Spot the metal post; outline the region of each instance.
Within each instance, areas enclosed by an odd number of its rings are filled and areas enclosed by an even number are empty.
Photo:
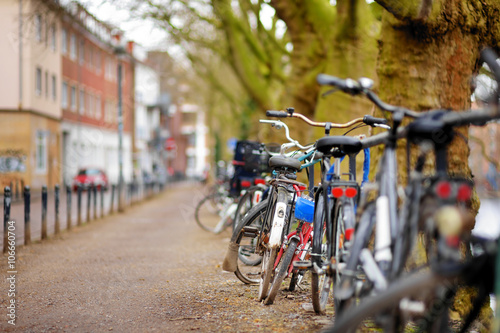
[[[59,209],[60,197],[60,189],[59,185],[55,185],[55,190],[54,194],[55,200],[55,229],[54,233],[57,235],[60,231]]]
[[[115,190],[116,186],[114,183],[111,188],[111,198],[110,209],[109,213],[112,214],[114,211],[114,202]]]
[[[104,217],[104,189],[102,185],[100,188],[100,216],[101,218]]]
[[[7,226],[10,219],[11,197],[11,192],[10,187],[6,186],[4,189],[4,221],[3,225],[4,231],[3,246],[3,253],[7,252],[8,246],[8,228]]]
[[[82,195],[82,189],[81,185],[78,185],[77,188],[77,225],[79,226],[82,224],[81,215]]]
[[[94,220],[97,219],[97,186],[93,185],[93,218]],[[102,184],[100,187],[102,188]]]
[[[92,185],[88,187],[87,192],[87,205],[86,218],[86,222],[88,223],[90,222],[90,218],[91,202],[91,194],[93,186],[94,185]]]
[[[42,240],[47,238],[47,186],[43,184],[42,189],[42,212],[41,238]]]
[[[16,195],[15,193],[16,200],[20,198],[20,180],[16,180]]]
[[[66,187],[66,195],[67,213],[67,230],[70,230],[71,228],[71,215],[72,201],[72,197],[71,188],[68,184]]]
[[[119,171],[118,196],[118,211],[121,212],[123,211],[122,193],[124,180],[123,177],[123,120],[122,97],[122,64],[120,60],[118,60],[118,135],[119,139],[118,146]]]
[[[24,244],[27,245],[31,243],[31,235],[30,216],[30,201],[31,197],[30,188],[29,186],[25,186],[24,189]]]

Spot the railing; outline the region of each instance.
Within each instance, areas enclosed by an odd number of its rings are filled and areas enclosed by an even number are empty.
[[[74,192],[70,186],[61,188],[57,184],[50,192],[46,185],[42,187],[41,192],[33,193],[29,186],[23,186],[21,194],[19,185],[15,185],[13,194],[11,185],[4,188],[3,203],[3,239],[2,243],[3,253],[7,252],[8,244],[14,238],[16,244],[28,245],[33,241],[46,239],[51,235],[57,235],[64,229],[69,230],[74,226],[81,226],[85,216],[85,222],[89,223],[93,220],[118,212],[118,199],[117,186],[113,184],[106,190],[101,187],[92,186],[85,190],[80,186]],[[164,190],[164,184],[156,182],[142,183],[134,182],[127,185],[123,194],[125,208],[129,206],[150,198]]]

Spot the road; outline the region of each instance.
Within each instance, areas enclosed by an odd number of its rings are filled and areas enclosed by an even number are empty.
[[[232,273],[222,273],[221,266],[230,234],[213,235],[200,229],[193,219],[194,206],[203,194],[199,187],[192,184],[172,188],[151,199],[127,209],[126,213],[112,215],[62,233],[44,242],[16,247],[15,285],[7,283],[7,256],[2,256],[0,266],[0,331],[39,332],[144,332],[148,331],[171,332],[197,331],[202,332],[317,332],[331,321],[330,316],[317,316],[307,309],[309,298],[309,288],[291,293],[280,293],[274,306],[266,306],[254,301],[259,287],[243,285]],[[16,325],[9,325],[6,309],[11,299],[15,299]],[[12,286],[16,291],[16,297],[6,297]]]

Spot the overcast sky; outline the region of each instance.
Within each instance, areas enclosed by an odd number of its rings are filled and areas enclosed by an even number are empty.
[[[87,7],[89,11],[100,20],[111,23],[124,31],[126,39],[132,40],[148,49],[156,49],[161,48],[162,41],[165,35],[160,29],[154,27],[152,23],[147,21],[143,21],[136,19],[131,19],[128,11],[124,10],[119,10],[111,1],[99,0],[80,0],[80,3]]]

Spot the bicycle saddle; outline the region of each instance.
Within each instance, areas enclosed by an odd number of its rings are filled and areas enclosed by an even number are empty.
[[[269,166],[273,168],[277,168],[284,167],[291,169],[298,170],[300,170],[301,166],[301,162],[295,158],[289,157],[282,155],[274,155],[276,156],[272,156],[269,160]]]
[[[316,149],[321,152],[325,154],[331,154],[331,150],[334,148],[339,148],[346,155],[359,153],[362,148],[361,139],[347,136],[329,136],[318,139],[316,142]]]

